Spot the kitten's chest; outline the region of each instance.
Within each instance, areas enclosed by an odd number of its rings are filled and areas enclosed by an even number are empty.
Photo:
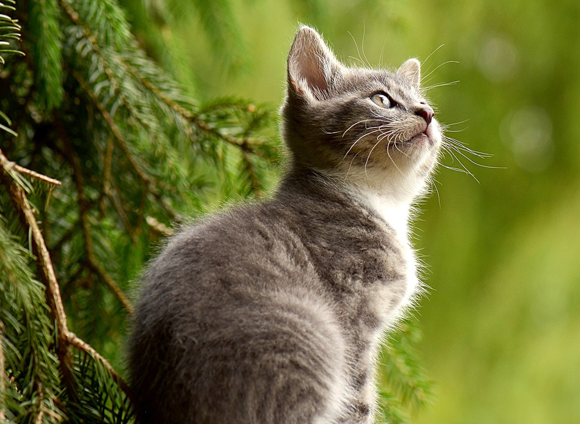
[[[380,333],[400,317],[413,298],[419,287],[415,254],[407,238],[407,228],[408,208],[398,208],[374,198],[362,197],[365,206],[360,213],[371,224],[363,232],[359,245],[352,243],[353,249],[334,258],[334,266],[329,266],[330,278],[340,309],[341,318],[350,328]]]

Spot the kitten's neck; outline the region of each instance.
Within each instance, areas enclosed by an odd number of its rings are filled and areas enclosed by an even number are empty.
[[[346,198],[350,198],[380,217],[394,229],[401,240],[407,240],[408,224],[412,202],[415,196],[405,191],[396,192],[381,190],[377,187],[363,182],[356,182],[352,180],[346,180],[342,177],[323,170],[316,170],[306,167],[294,167],[286,176],[280,188],[282,192],[297,190],[303,192],[307,191],[311,195],[331,200],[334,194],[340,193],[339,198],[341,202]]]

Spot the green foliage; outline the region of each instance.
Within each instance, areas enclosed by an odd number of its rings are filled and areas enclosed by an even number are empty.
[[[13,47],[13,42],[20,40],[20,26],[15,19],[10,16],[9,13],[15,11],[15,0],[4,0],[0,2],[0,65],[5,65],[5,60],[4,56],[11,54],[21,54],[23,53]]]
[[[0,371],[4,386],[2,396],[2,410],[6,411],[7,422],[24,423],[36,423],[37,417],[49,411],[55,422],[65,415],[55,402],[59,395],[60,380],[58,360],[54,352],[55,329],[46,302],[44,286],[36,280],[31,268],[33,257],[30,252],[23,247],[24,243],[21,237],[17,237],[8,227],[7,220],[0,215],[0,321],[2,325],[2,348],[5,359],[4,369]],[[3,216],[6,212],[6,196],[2,196],[2,205],[0,211]],[[8,216],[11,222],[16,222],[12,217]]]
[[[63,79],[61,43],[62,37],[57,0],[40,0],[29,2],[29,34],[31,41],[31,55],[35,63],[35,82],[38,99],[38,105],[44,110],[49,112],[52,108],[57,107],[61,104],[63,97],[62,77]]]
[[[381,409],[385,422],[396,424],[406,423],[409,419],[409,412],[416,412],[425,408],[431,400],[433,395],[433,382],[428,379],[419,363],[414,346],[421,340],[421,332],[416,323],[413,319],[408,319],[399,325],[398,331],[393,333],[389,338],[381,359],[380,378],[380,389]]]
[[[101,366],[98,360],[83,351],[75,352],[73,377],[75,386],[84,388],[75,392],[76,396],[69,398],[64,395],[62,400],[66,402],[68,417],[73,422],[99,424],[103,423],[112,424],[126,424],[134,421],[130,399],[120,388],[118,383],[110,372]]]

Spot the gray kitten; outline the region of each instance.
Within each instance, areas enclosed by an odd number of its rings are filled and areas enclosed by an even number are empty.
[[[374,368],[383,334],[398,320],[420,290],[414,253],[407,238],[407,223],[412,201],[424,192],[441,145],[441,133],[433,111],[419,91],[420,63],[412,58],[394,72],[346,67],[338,61],[315,30],[305,26],[299,28],[288,57],[288,92],[282,109],[284,138],[291,154],[290,168],[272,200],[236,209],[210,218],[172,238],[146,272],[129,349],[129,370],[140,422],[158,424],[296,424],[373,423],[376,403]]]

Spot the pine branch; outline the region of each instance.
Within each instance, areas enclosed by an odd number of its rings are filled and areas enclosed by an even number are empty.
[[[85,196],[83,176],[81,166],[77,158],[74,153],[72,146],[60,124],[61,129],[61,133],[64,144],[65,142],[66,155],[73,172],[72,175],[76,186],[78,203],[79,204],[81,228],[85,243],[85,248],[86,256],[89,266],[105,283],[121,303],[131,316],[135,310],[126,296],[115,281],[104,269],[96,258],[93,239],[90,230],[88,219],[88,214],[90,207],[90,203]]]
[[[78,73],[72,70],[72,74],[97,108],[113,134],[116,142],[123,152],[134,170],[139,177],[145,184],[145,189],[153,195],[159,202],[163,209],[175,219],[180,220],[179,214],[167,203],[162,195],[162,190],[174,192],[175,188],[152,177],[147,173],[143,169],[136,158],[131,151],[127,142],[113,119],[106,108],[102,105],[96,95],[90,87]]]
[[[41,275],[47,288],[51,308],[56,321],[59,335],[59,339],[66,347],[66,335],[68,331],[65,312],[60,295],[60,291],[49,253],[35,218],[34,213],[21,187],[10,177],[9,172],[5,167],[10,167],[11,162],[5,157],[0,148],[0,166],[3,172],[0,176],[3,185],[8,188],[8,192],[12,201],[29,229],[30,229],[33,245],[37,253],[37,260],[40,266]],[[65,347],[60,353],[63,358],[63,363],[69,363],[67,358],[69,354]]]
[[[0,174],[0,182],[8,189],[8,193],[23,223],[30,230],[32,246],[36,254],[36,258],[41,278],[46,288],[48,303],[56,324],[58,342],[56,349],[67,389],[71,396],[74,396],[74,389],[71,385],[73,380],[71,374],[73,364],[71,351],[67,340],[67,336],[69,332],[64,308],[60,294],[60,290],[48,251],[33,211],[23,190],[4,168],[10,163],[0,148],[0,166],[2,170]]]
[[[100,363],[111,375],[113,379],[121,388],[126,394],[129,399],[133,400],[133,396],[131,391],[129,387],[122,377],[118,374],[105,358],[101,355],[87,343],[82,340],[70,331],[67,338],[70,344],[76,348],[88,354]]]
[[[61,366],[61,371],[68,384],[67,389],[71,398],[76,399],[75,388],[70,385],[74,380],[71,373],[73,369],[73,358],[71,348],[73,346],[91,355],[110,371],[116,381],[129,398],[131,397],[128,386],[108,362],[100,355],[68,329],[67,320],[58,284],[50,256],[32,209],[25,193],[13,177],[5,169],[10,163],[0,148],[0,183],[7,188],[8,194],[26,226],[30,231],[32,244],[35,252],[39,271],[46,288],[48,302],[56,325],[58,342],[56,350]]]
[[[382,371],[383,384],[391,393],[382,392],[382,400],[385,405],[385,413],[390,414],[396,414],[401,415],[400,410],[405,409],[420,410],[430,403],[433,393],[433,384],[426,376],[417,359],[412,344],[418,342],[421,336],[420,332],[416,325],[410,318],[401,323],[399,331],[391,335],[386,348],[383,352],[384,367]],[[408,421],[399,417],[397,420],[389,418],[396,422],[400,419],[402,423]]]
[[[205,122],[194,112],[181,105],[175,98],[176,88],[171,86],[171,90],[167,90],[167,85],[163,88],[159,87],[142,73],[143,65],[146,60],[138,55],[132,58],[127,55],[126,60],[116,57],[133,78],[134,78],[150,91],[172,110],[186,120],[191,122],[205,134],[219,139],[253,154],[256,146],[257,148],[265,144],[262,140],[247,138],[242,140],[222,133]],[[103,59],[104,71],[107,75],[117,93],[121,94],[120,85],[116,80],[112,71],[106,64],[102,50],[99,46],[97,38],[86,25],[82,22],[78,13],[64,0],[59,0],[68,16],[74,24],[81,28],[97,54]],[[122,96],[123,103],[131,110],[130,103]],[[139,70],[134,66],[138,63],[141,65]],[[174,97],[167,94],[168,91],[174,93]],[[153,68],[153,64],[147,63],[146,65]],[[180,94],[179,98],[184,98]],[[137,52],[130,52],[134,54]]]
[[[61,26],[58,21],[60,12],[56,0],[35,0],[30,3],[28,29],[32,43],[32,55],[35,65],[35,82],[39,99],[39,104],[43,110],[48,111],[60,105],[63,99],[63,87],[62,50],[61,43],[62,37]]]
[[[18,21],[3,13],[0,13],[0,65],[4,65],[5,63],[4,55],[12,54],[23,55],[23,53],[19,50],[12,48],[10,40],[19,41],[21,28]],[[13,0],[4,0],[6,3],[0,2],[0,10],[5,9],[13,12],[15,9]],[[0,125],[0,128],[5,128],[4,126]]]
[[[58,180],[54,179],[42,174],[38,173],[34,171],[23,167],[19,165],[14,162],[9,161],[3,165],[4,170],[9,173],[13,170],[19,173],[28,175],[44,182],[50,184],[57,186],[61,186],[63,184]]]

